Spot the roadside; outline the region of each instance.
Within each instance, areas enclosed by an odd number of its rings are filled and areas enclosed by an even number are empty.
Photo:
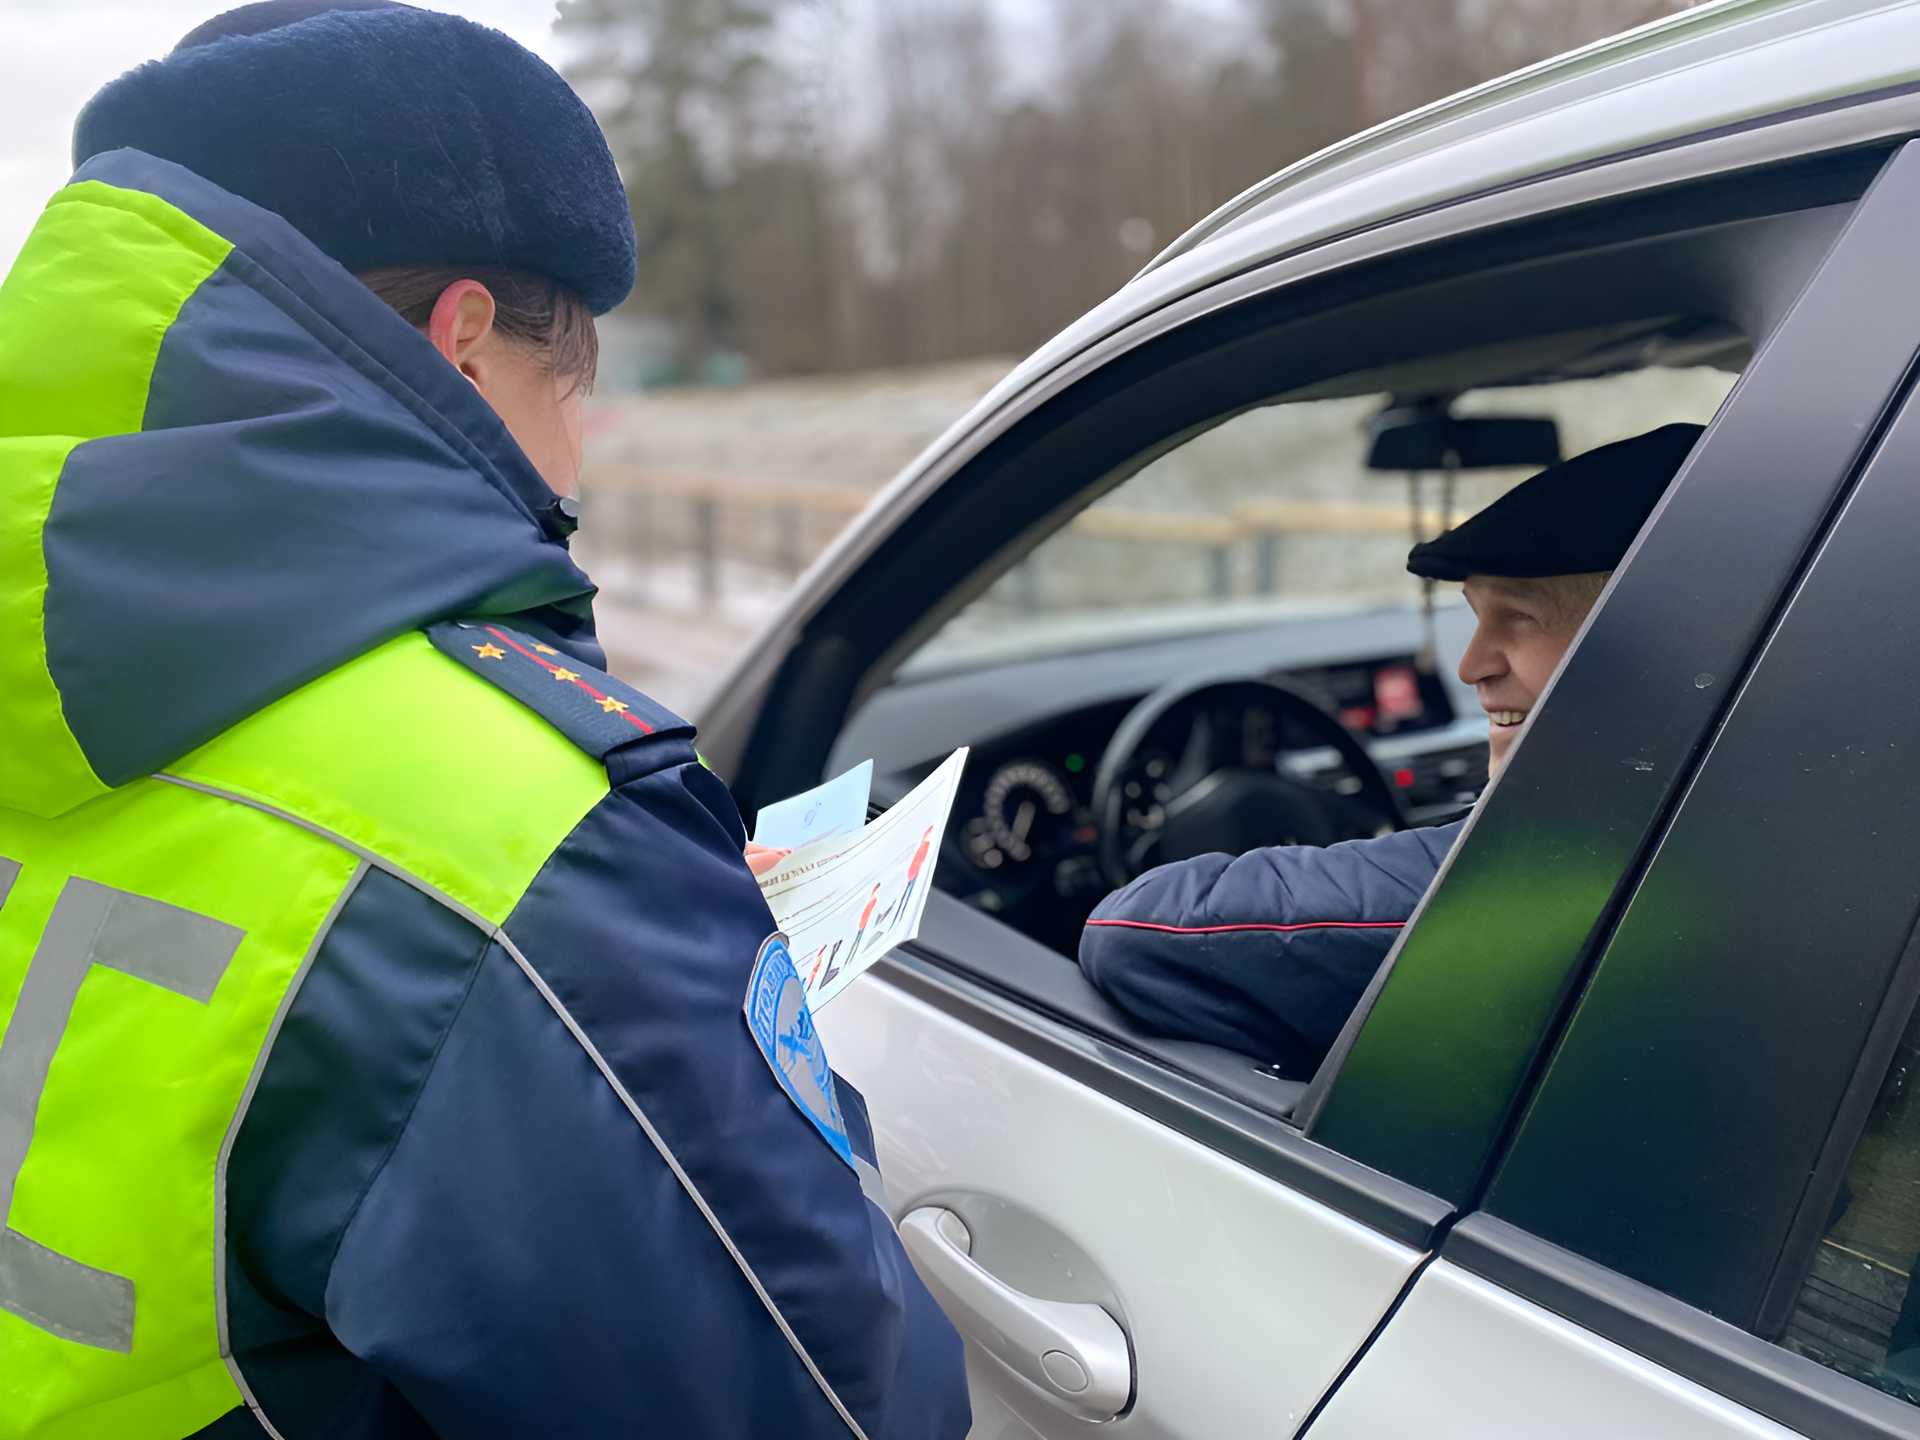
[[[1009,371],[1014,360],[995,357],[889,371],[753,382],[731,387],[680,387],[593,398],[585,417],[586,461],[581,488],[583,519],[575,550],[602,590],[595,606],[613,671],[680,713],[698,715],[727,664],[755,630],[772,616],[800,573],[877,490]]]

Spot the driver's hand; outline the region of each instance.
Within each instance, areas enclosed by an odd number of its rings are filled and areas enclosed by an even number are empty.
[[[745,845],[745,857],[750,869],[754,875],[759,876],[769,871],[783,859],[792,853],[791,849],[764,846],[749,842]]]

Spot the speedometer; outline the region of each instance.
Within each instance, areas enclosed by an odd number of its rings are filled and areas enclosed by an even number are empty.
[[[988,836],[1010,861],[1018,863],[1031,859],[1036,843],[1046,841],[1057,828],[1057,819],[1073,812],[1075,799],[1066,779],[1049,765],[1038,760],[1016,759],[1001,765],[988,780],[983,799],[982,814]]]

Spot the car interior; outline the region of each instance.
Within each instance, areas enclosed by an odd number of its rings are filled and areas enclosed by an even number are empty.
[[[1257,1058],[1144,1033],[1093,990],[1073,962],[1080,927],[1101,897],[1155,863],[1270,844],[1323,844],[1461,817],[1486,785],[1485,716],[1454,670],[1474,624],[1454,586],[1424,586],[1403,570],[1407,548],[1481,508],[1548,462],[1673,421],[1708,421],[1824,253],[1887,152],[1877,144],[1510,224],[1264,292],[1255,285],[1078,374],[985,443],[859,567],[812,619],[775,681],[734,788],[748,810],[873,757],[875,804],[895,801],[960,744],[972,747],[916,950],[985,988],[1283,1119],[1313,1077],[1281,1074]]]

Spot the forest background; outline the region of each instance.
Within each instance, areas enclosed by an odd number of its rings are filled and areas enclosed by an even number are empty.
[[[1245,187],[1334,141],[1441,96],[1683,8],[1687,0],[567,0],[553,35],[564,71],[598,113],[626,178],[640,243],[640,284],[621,317],[635,341],[609,358],[632,373],[607,376],[617,386],[813,374],[1025,353],[1120,286],[1164,245]]]

